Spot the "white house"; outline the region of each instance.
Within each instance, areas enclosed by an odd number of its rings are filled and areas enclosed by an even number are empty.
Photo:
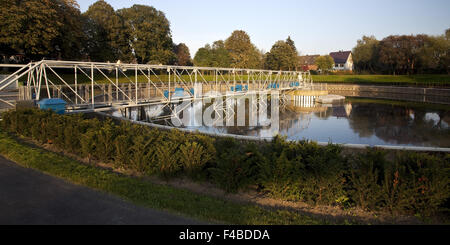
[[[354,70],[353,69],[353,62],[352,55],[351,51],[341,51],[337,52],[331,52],[330,55],[334,60],[335,64],[333,70],[350,71]]]

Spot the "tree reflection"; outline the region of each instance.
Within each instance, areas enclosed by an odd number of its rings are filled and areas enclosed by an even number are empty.
[[[394,106],[378,104],[360,103],[353,103],[353,108],[349,118],[350,127],[361,137],[369,137],[373,135],[389,143],[400,144],[429,145],[445,147],[450,146],[450,130],[447,123],[445,127],[441,121],[450,116],[448,111],[433,111],[420,108],[410,108],[402,106]],[[437,120],[426,119],[426,115],[432,112],[437,114],[438,118]]]

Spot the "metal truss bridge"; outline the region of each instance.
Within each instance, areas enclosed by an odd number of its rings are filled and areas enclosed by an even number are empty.
[[[14,72],[0,79],[0,95],[8,93],[15,83],[18,93],[17,100],[38,100],[46,98],[60,98],[67,102],[67,111],[100,111],[155,104],[168,104],[182,100],[191,100],[209,98],[220,96],[244,95],[264,92],[268,93],[279,91],[309,90],[313,86],[310,72],[284,71],[226,68],[135,64],[88,62],[43,60],[25,65],[0,65],[0,67],[15,67],[19,69]],[[8,101],[0,98],[0,102],[9,106],[14,106],[14,101]],[[17,86],[23,82],[23,86]]]

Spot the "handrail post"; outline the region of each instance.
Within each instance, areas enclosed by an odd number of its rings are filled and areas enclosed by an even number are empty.
[[[135,92],[135,103],[138,104],[138,79],[137,64],[135,67],[135,87],[136,85]]]
[[[94,89],[94,65],[95,64],[91,63],[91,97],[92,95],[91,101],[92,105],[91,106],[93,110],[95,107],[95,99],[94,94],[95,96]]]

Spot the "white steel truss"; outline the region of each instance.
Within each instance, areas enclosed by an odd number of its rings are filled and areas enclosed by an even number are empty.
[[[203,93],[213,91],[229,95],[233,93],[240,95],[252,92],[269,92],[273,90],[282,91],[286,90],[307,89],[312,88],[312,79],[309,72],[287,71],[207,67],[134,64],[91,62],[42,60],[38,62],[33,62],[26,65],[17,66],[18,70],[0,81],[0,92],[14,82],[23,81],[25,85],[20,87],[20,100],[39,100],[45,98],[60,98],[67,102],[67,109],[77,111],[89,111],[106,110],[112,107],[117,108],[135,106],[139,104],[168,104],[181,99],[200,99],[205,96],[194,91],[195,84],[201,83]],[[11,65],[0,65],[0,67],[11,67]]]

